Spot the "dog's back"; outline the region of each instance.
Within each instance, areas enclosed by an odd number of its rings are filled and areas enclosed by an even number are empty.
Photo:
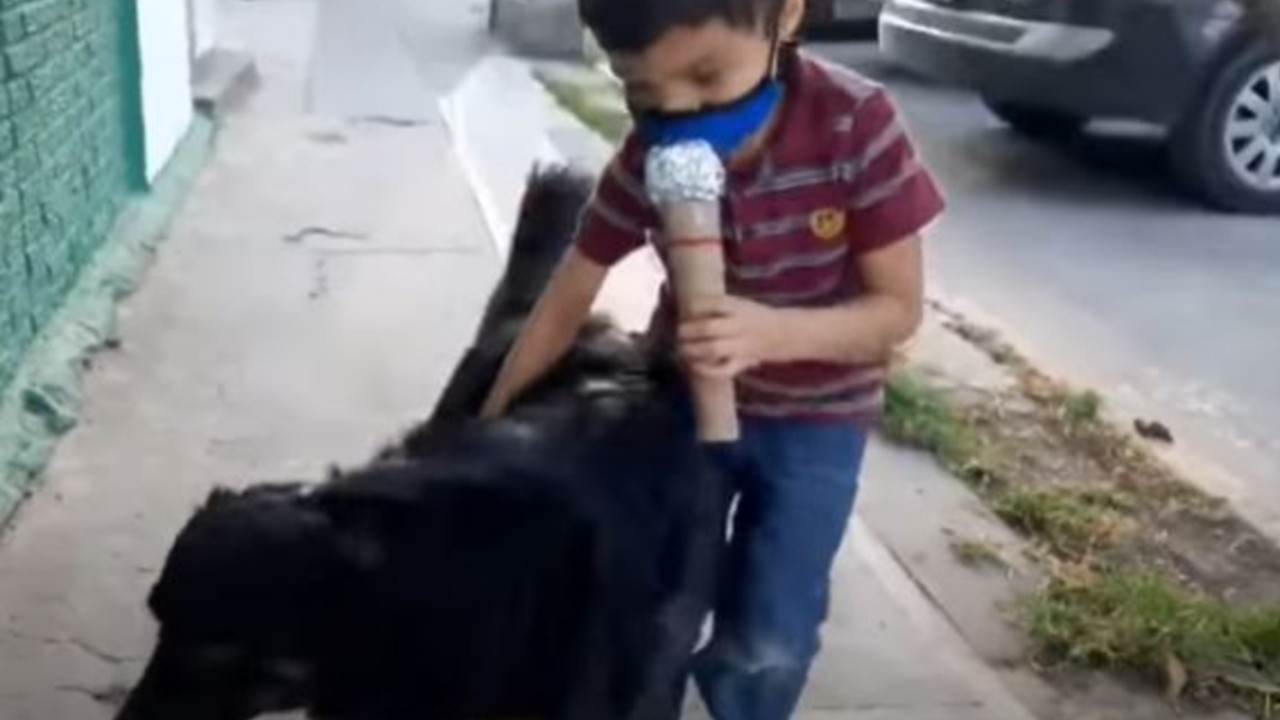
[[[539,711],[550,717],[567,690],[563,684],[588,594],[583,580],[590,577],[591,530],[569,511],[564,498],[539,474],[512,467],[496,482],[492,465],[457,456],[437,462],[376,466],[343,477],[317,492],[315,499],[359,548],[363,556],[361,571],[352,574],[331,626],[326,628],[319,653],[317,693],[310,708],[316,716],[340,718],[507,718]]]
[[[131,720],[163,720],[168,717],[244,720],[257,712],[306,705],[315,716],[335,720],[383,720],[534,717],[561,720],[662,720],[677,717],[676,694],[713,591],[727,485],[696,446],[685,387],[671,363],[648,358],[632,340],[601,320],[587,327],[565,360],[494,423],[472,419],[506,350],[567,244],[592,185],[588,178],[555,171],[532,176],[510,262],[489,304],[472,347],[455,372],[433,417],[362,469],[340,474],[311,492],[219,501],[227,526],[194,533],[208,516],[203,510],[178,539],[163,576],[162,641],[125,714]],[[211,617],[225,608],[209,601],[210,583],[258,588],[305,603],[306,630],[296,618]],[[248,515],[269,507],[300,527],[258,558],[254,539],[225,546],[216,538],[239,527],[239,501]],[[236,660],[220,678],[183,676],[171,657],[205,657],[200,630],[214,620],[230,631],[213,648],[220,659],[234,646]],[[201,582],[184,582],[169,571],[195,558]],[[217,697],[226,711],[194,713],[200,697]],[[290,557],[311,558],[306,568],[271,571]],[[206,577],[202,557],[212,557],[219,572]],[[283,667],[294,677],[284,692],[281,672],[261,670]]]
[[[357,667],[337,662],[334,680],[323,683],[334,706],[382,703],[385,710],[421,710],[424,717],[539,715],[543,717],[600,720],[626,717],[643,702],[650,708],[643,720],[672,716],[674,690],[710,600],[725,492],[724,483],[695,446],[689,412],[678,380],[637,365],[639,355],[590,354],[527,397],[502,421],[456,427],[426,455],[382,464],[337,480],[316,495],[343,526],[373,527],[395,551],[365,584],[367,598],[351,615],[362,618],[356,638],[334,649],[334,656],[370,658]],[[400,612],[367,610],[393,596]]]
[[[558,718],[670,717],[675,710],[671,696],[711,598],[728,486],[695,445],[688,392],[673,362],[647,355],[638,343],[601,317],[591,319],[563,361],[526,392],[498,422],[482,423],[473,420],[506,353],[568,243],[593,186],[588,178],[563,171],[532,175],[510,259],[473,342],[451,378],[432,417],[383,454],[383,459],[468,463],[484,459],[489,477],[503,477],[497,495],[537,486],[536,497],[557,499],[541,513],[570,512],[563,521],[580,527],[590,538],[588,584],[568,581],[584,561],[579,555],[543,556],[561,572],[563,596],[548,588],[541,602],[572,607],[575,656],[546,657],[540,682],[549,683],[551,673],[562,673],[576,684],[563,707],[541,709]],[[466,677],[521,676],[524,656],[497,657],[521,641],[519,632],[539,633],[527,626],[513,633],[452,638],[471,650],[446,653],[475,663],[457,670]],[[511,527],[482,530],[516,543],[534,541],[533,535]],[[509,566],[520,561],[513,556],[493,567],[514,577],[531,569]],[[489,522],[478,505],[476,517],[463,513],[462,522]],[[515,608],[494,608],[494,612],[520,612]],[[568,620],[549,611],[545,617]],[[543,525],[539,532],[557,534]]]

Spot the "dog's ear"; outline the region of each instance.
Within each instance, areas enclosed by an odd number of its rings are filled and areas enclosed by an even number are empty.
[[[213,508],[232,500],[237,497],[237,493],[229,488],[222,486],[216,486],[210,492],[206,498],[202,506],[204,508]]]
[[[314,489],[311,499],[332,512],[339,512],[346,508],[373,505],[385,507],[389,506],[413,504],[421,498],[424,482],[423,478],[429,475],[429,468],[423,464],[396,460],[389,460],[360,470],[344,473]]]

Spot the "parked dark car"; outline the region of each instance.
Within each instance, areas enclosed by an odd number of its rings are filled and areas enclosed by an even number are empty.
[[[814,39],[855,38],[875,36],[877,18],[883,5],[883,0],[809,0],[806,4],[803,31],[806,35]]]
[[[1094,117],[1148,121],[1166,129],[1173,167],[1192,190],[1214,206],[1230,211],[1280,213],[1280,57],[1248,22],[1235,0],[887,0],[879,19],[879,46],[895,62],[938,80],[974,89],[997,116],[1019,131],[1038,136],[1059,136],[1077,131]]]

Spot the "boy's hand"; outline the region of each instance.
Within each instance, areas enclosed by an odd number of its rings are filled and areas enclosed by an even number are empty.
[[[484,403],[478,415],[481,420],[493,420],[498,418],[505,412],[505,404],[504,400],[497,396],[491,395]]]
[[[687,319],[680,324],[678,335],[680,355],[693,371],[701,375],[718,378],[732,377],[763,362],[778,359],[780,353],[785,351],[783,313],[777,309],[752,301],[731,296],[700,298],[692,301]]]

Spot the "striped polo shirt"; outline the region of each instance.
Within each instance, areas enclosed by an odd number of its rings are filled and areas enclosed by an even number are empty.
[[[728,292],[776,307],[826,307],[848,301],[860,295],[857,257],[917,233],[940,213],[944,202],[934,180],[919,161],[884,88],[854,72],[793,49],[785,54],[782,73],[786,94],[768,144],[750,164],[730,169],[726,195],[722,202]],[[739,411],[748,416],[854,420],[865,424],[877,420],[882,405],[885,364],[849,364],[809,361],[761,365],[737,377]],[[627,138],[604,173],[580,223],[576,243],[581,254],[609,267],[650,241],[666,262],[656,211],[643,192],[644,147],[634,133]],[[665,285],[655,317],[656,328],[669,342],[675,306]]]

